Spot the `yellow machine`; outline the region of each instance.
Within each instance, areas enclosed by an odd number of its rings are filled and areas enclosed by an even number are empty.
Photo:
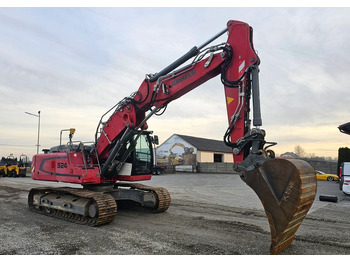
[[[22,154],[19,159],[18,166],[18,176],[23,177],[27,176],[26,175],[26,169],[28,161],[28,157],[26,155]]]
[[[28,162],[28,158],[26,155],[22,154],[19,159],[19,161],[16,160],[18,159],[14,157],[11,153],[7,158],[3,157],[1,158],[0,163],[0,177],[7,177],[5,176],[12,177],[25,177],[26,175],[26,170]]]
[[[7,176],[7,168],[5,162],[4,164],[1,158],[0,165],[0,177],[5,176]]]
[[[2,163],[5,165],[6,171],[3,175],[3,176],[14,177],[18,177],[19,175],[19,169],[18,165],[17,158],[14,157],[13,154],[11,154],[7,157],[8,158],[2,157],[1,163]]]

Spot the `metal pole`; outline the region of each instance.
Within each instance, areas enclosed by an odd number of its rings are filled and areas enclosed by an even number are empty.
[[[39,154],[39,149],[40,143],[39,145],[40,130],[40,111],[38,111],[38,119],[39,117],[38,124],[38,131],[37,146],[37,154]]]
[[[38,115],[27,112],[24,112],[27,114],[33,116],[38,117],[38,131],[37,146],[36,144],[37,150],[37,154],[39,153],[39,149],[40,143],[39,145],[40,130],[40,115],[41,111],[38,111]]]

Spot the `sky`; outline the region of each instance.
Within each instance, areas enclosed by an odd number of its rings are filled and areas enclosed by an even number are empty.
[[[278,154],[293,152],[296,145],[300,145],[307,154],[334,158],[338,156],[338,147],[350,147],[350,136],[340,133],[337,126],[350,121],[350,33],[350,7],[344,7],[189,7],[19,7],[14,8],[3,6],[0,10],[0,100],[0,157],[12,154],[16,157],[24,154],[31,158],[36,152],[39,118],[25,113],[40,114],[40,150],[58,145],[61,129],[76,128],[74,140],[92,141],[101,116],[123,98],[138,90],[146,74],[158,72],[188,51],[194,46],[198,46],[226,27],[227,20],[238,20],[248,23],[254,29],[254,46],[261,60],[260,69],[260,93],[263,127],[267,134],[266,140],[279,143],[272,149]],[[149,129],[158,135],[161,143],[168,139],[173,133],[221,140],[227,128],[227,122],[224,89],[218,76],[170,104],[162,116],[154,116],[148,121]],[[69,133],[63,133],[63,143],[67,142]],[[226,42],[225,34],[216,43]]]

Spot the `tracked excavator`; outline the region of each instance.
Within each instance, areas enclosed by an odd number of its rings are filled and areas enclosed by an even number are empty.
[[[56,147],[42,154],[34,155],[32,163],[32,179],[39,180],[64,182],[83,185],[81,187],[51,187],[33,188],[28,194],[28,204],[31,211],[77,223],[95,226],[110,223],[117,214],[117,204],[147,212],[165,212],[172,201],[169,193],[165,188],[142,185],[139,181],[151,179],[153,160],[152,142],[155,140],[148,128],[147,121],[154,115],[162,114],[170,102],[179,98],[210,79],[219,75],[225,91],[228,122],[228,127],[224,135],[224,143],[232,149],[234,160],[234,169],[240,173],[243,181],[254,190],[262,202],[271,229],[271,254],[277,254],[290,245],[295,237],[296,232],[312,204],[316,193],[316,179],[314,169],[306,162],[296,159],[278,159],[270,148],[277,143],[265,141],[265,131],[261,128],[262,124],[259,89],[259,68],[260,60],[253,46],[253,28],[243,22],[230,20],[225,28],[202,44],[193,48],[158,73],[146,75],[138,90],[122,100],[105,113],[100,120],[95,133],[95,141],[90,144],[71,142],[75,130],[71,128],[69,135],[70,141],[65,147]],[[226,33],[228,39],[223,43],[209,46],[209,44]],[[253,119],[250,118],[251,104]]]

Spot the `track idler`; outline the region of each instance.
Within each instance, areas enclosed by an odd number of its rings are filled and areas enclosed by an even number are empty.
[[[317,185],[315,171],[312,166],[303,160],[295,159],[271,159],[266,161],[258,167],[250,171],[243,171],[243,178],[247,184],[256,192],[262,203],[269,221],[272,239],[270,253],[277,254],[289,246],[295,237],[295,234],[311,206],[315,198]]]

